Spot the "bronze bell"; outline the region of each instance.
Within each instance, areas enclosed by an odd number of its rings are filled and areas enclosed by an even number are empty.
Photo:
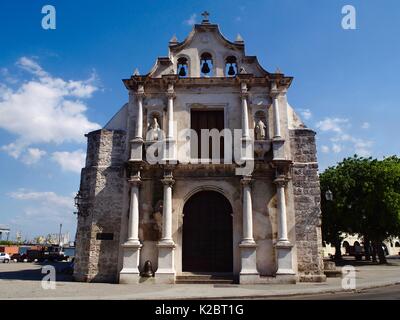
[[[150,260],[147,260],[144,265],[144,269],[142,273],[142,276],[145,277],[152,277],[154,276],[154,272],[152,266],[152,264]]]
[[[235,75],[235,71],[233,66],[231,63],[228,71],[228,75],[230,76],[234,76]]]
[[[204,61],[201,71],[203,74],[208,74],[210,71],[210,69],[208,65],[207,61]]]
[[[181,65],[179,72],[179,76],[181,77],[185,77],[186,75],[186,71],[184,67],[182,66]]]

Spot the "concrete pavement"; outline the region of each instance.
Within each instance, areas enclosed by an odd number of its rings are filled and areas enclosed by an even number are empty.
[[[41,265],[29,263],[11,263],[9,264],[0,264],[0,299],[252,299],[302,295],[306,294],[313,295],[343,291],[341,278],[328,278],[327,282],[323,283],[275,284],[265,285],[232,285],[194,284],[160,285],[153,284],[145,285],[127,285],[92,283],[80,283],[67,281],[68,277],[60,277],[56,284],[56,289],[44,290],[41,285]],[[356,291],[396,284],[400,284],[400,259],[390,259],[388,265],[361,264],[356,266]]]

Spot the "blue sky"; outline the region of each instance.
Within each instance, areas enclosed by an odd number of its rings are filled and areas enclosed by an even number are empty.
[[[400,115],[400,83],[398,79],[400,68],[400,2],[396,0],[330,1],[311,0],[217,1],[103,1],[15,0],[0,2],[0,168],[0,223],[12,226],[12,238],[18,230],[26,238],[57,232],[59,223],[63,223],[64,229],[74,236],[76,221],[73,211],[73,196],[79,188],[79,173],[86,149],[84,133],[104,125],[127,100],[127,93],[120,79],[130,76],[135,68],[146,74],[158,56],[167,55],[168,40],[175,34],[182,41],[190,31],[192,22],[201,22],[200,12],[207,10],[211,13],[210,20],[218,24],[226,38],[234,39],[239,32],[244,39],[247,55],[256,55],[267,70],[275,71],[278,66],[285,74],[295,77],[288,95],[290,104],[301,114],[306,124],[318,132],[318,154],[321,170],[354,153],[378,157],[399,154],[400,144],[397,134]],[[57,30],[45,30],[41,28],[42,7],[48,4],[54,5],[57,13]],[[349,4],[356,8],[357,30],[345,30],[341,27],[342,7]]]

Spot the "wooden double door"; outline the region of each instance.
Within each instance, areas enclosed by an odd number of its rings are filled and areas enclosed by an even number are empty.
[[[217,273],[229,273],[233,272],[233,240],[232,209],[230,203],[222,194],[214,191],[202,191],[193,195],[186,203],[184,207],[182,255],[182,272]]]

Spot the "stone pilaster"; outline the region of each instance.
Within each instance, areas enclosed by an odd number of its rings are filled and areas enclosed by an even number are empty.
[[[256,252],[257,246],[256,242],[254,241],[253,230],[253,212],[252,208],[251,187],[252,179],[248,176],[244,176],[241,181],[243,193],[242,192],[243,204],[243,235],[242,240],[239,246],[241,253],[241,263],[240,280],[239,280],[241,284],[250,283],[257,283],[259,279],[259,275],[256,264],[257,260]]]
[[[163,161],[171,161],[176,160],[176,152],[175,148],[176,142],[174,123],[174,100],[176,96],[174,89],[174,83],[168,83],[168,89],[166,94],[168,99],[167,112],[167,132],[166,137],[164,141]]]
[[[142,161],[142,152],[144,140],[143,139],[143,105],[144,93],[144,89],[143,85],[139,85],[136,93],[135,94],[136,100],[137,106],[136,104],[137,110],[136,118],[135,137],[130,141],[131,149],[130,157],[129,161],[133,162],[138,161]]]
[[[174,256],[175,244],[172,238],[172,188],[174,181],[172,173],[168,172],[161,181],[164,186],[163,215],[162,237],[161,241],[157,244],[158,250],[158,268],[155,279],[157,283],[175,283],[175,275]]]
[[[253,160],[253,149],[252,140],[250,136],[249,127],[249,117],[248,102],[249,94],[247,85],[246,81],[241,81],[241,90],[240,97],[241,95],[242,115],[242,135],[241,142],[242,140],[241,161],[249,161]]]
[[[285,158],[284,145],[285,141],[282,136],[281,129],[281,121],[280,112],[279,97],[280,93],[275,82],[271,84],[270,94],[273,104],[273,112],[274,132],[274,136],[272,140],[273,152],[273,160],[284,160]]]
[[[140,260],[140,251],[142,246],[139,240],[138,234],[139,230],[139,187],[141,183],[140,175],[138,174],[132,177],[129,181],[131,188],[131,196],[129,212],[128,231],[128,238],[126,242],[122,245],[123,251],[123,268],[120,273],[120,283],[138,283],[140,278],[139,262]]]
[[[287,181],[285,176],[280,175],[273,181],[276,185],[277,191],[277,200],[278,222],[278,240],[276,244],[277,258],[277,267],[276,276],[280,276],[295,275],[295,272],[293,270],[292,254],[292,250],[293,246],[288,239],[287,224],[285,188]]]

